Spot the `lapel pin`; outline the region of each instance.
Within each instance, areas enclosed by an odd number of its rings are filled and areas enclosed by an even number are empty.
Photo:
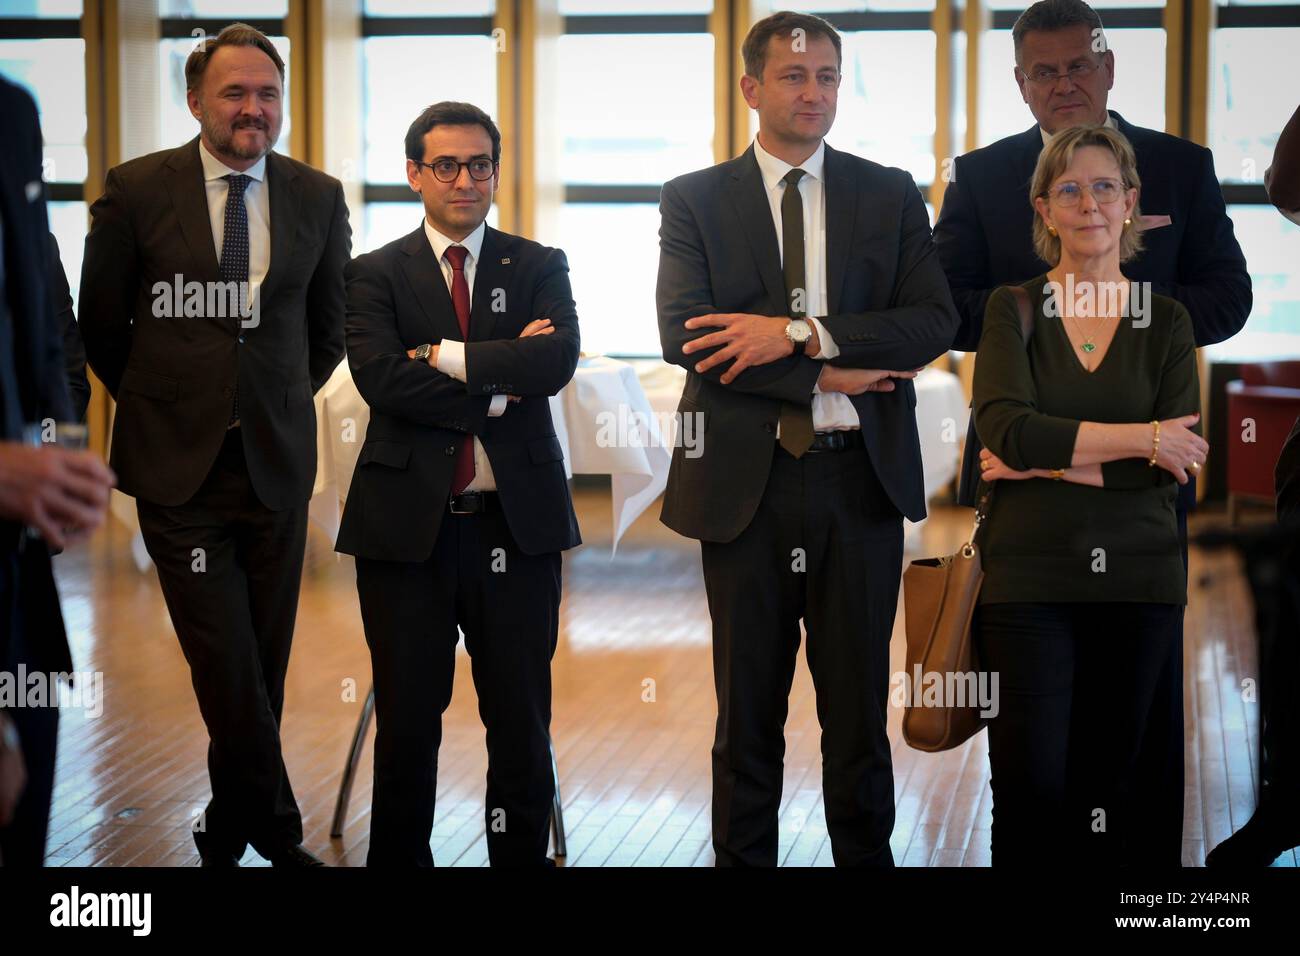
[[[500,264],[504,265],[508,265],[511,263],[511,259],[508,257],[500,259]]]

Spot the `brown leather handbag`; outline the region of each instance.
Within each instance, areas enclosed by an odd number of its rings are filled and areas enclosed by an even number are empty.
[[[903,576],[907,652],[905,679],[911,683],[903,720],[903,737],[911,747],[928,752],[938,752],[959,746],[984,726],[977,695],[960,707],[950,693],[955,687],[978,687],[978,673],[973,644],[972,621],[983,577],[981,557],[974,539],[985,516],[993,489],[983,482],[983,489],[972,530],[967,542],[954,554],[911,561]],[[942,692],[939,702],[927,702],[921,685],[937,683]]]
[[[977,733],[984,725],[978,695],[954,694],[954,689],[973,690],[978,688],[978,669],[971,625],[984,575],[976,538],[980,526],[987,516],[994,487],[983,481],[972,529],[967,541],[954,554],[911,561],[903,576],[905,629],[907,646],[905,679],[911,683],[902,725],[904,739],[911,747],[931,753],[955,748]],[[1026,290],[1012,285],[1020,314],[1022,336],[1027,347],[1035,325]],[[938,702],[927,702],[922,684],[940,691]],[[966,698],[959,707],[957,696]]]

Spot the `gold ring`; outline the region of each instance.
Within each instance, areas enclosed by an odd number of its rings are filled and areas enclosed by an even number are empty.
[[[986,470],[990,464],[989,460],[985,459],[980,462],[981,471]]]
[[[1201,468],[1201,463],[1193,461],[1190,466],[1194,471],[1199,472]]]

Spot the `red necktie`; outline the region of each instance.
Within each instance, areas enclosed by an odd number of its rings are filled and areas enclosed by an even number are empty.
[[[449,246],[443,254],[453,268],[451,294],[463,340],[467,343],[469,334],[470,294],[463,267],[469,250],[462,246]],[[475,476],[473,436],[467,432],[461,439],[454,461],[451,494],[456,495],[461,494]]]

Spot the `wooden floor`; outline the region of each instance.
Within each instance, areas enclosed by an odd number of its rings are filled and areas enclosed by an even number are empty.
[[[562,628],[554,665],[554,740],[558,756],[570,866],[711,865],[709,756],[714,716],[709,629],[697,546],[657,524],[657,505],[634,526],[611,561],[608,489],[586,487],[577,496],[585,546],[565,556]],[[56,561],[77,669],[104,672],[104,713],[65,712],[61,728],[57,784],[48,845],[50,865],[186,866],[198,863],[188,826],[207,800],[206,735],[154,573],[139,574],[131,563],[128,537],[119,525]],[[328,830],[344,759],[370,679],[350,559],[334,556],[330,542],[313,528],[287,685],[283,738],[285,758],[304,819],[306,845],[332,864],[356,866],[364,863],[369,825],[371,746],[366,748],[342,840],[330,841]],[[1193,591],[1186,624],[1187,785],[1184,863],[1201,866],[1206,851],[1244,823],[1253,809],[1258,705],[1244,702],[1241,681],[1255,676],[1250,600],[1233,558],[1192,553]],[[991,804],[985,734],[953,753],[929,755],[913,751],[900,740],[901,710],[890,708],[898,820],[891,840],[896,861],[905,866],[987,866]],[[438,865],[486,866],[482,808],[486,756],[464,647],[460,648],[453,704],[445,718],[433,849]],[[791,697],[781,821],[780,862],[790,866],[831,865],[821,798],[819,736],[811,683],[802,653]],[[936,507],[919,546],[927,553],[952,550],[967,527],[967,512]],[[893,670],[902,669],[901,615],[893,633]],[[243,864],[264,863],[251,849]],[[1294,852],[1277,865],[1296,866]]]

